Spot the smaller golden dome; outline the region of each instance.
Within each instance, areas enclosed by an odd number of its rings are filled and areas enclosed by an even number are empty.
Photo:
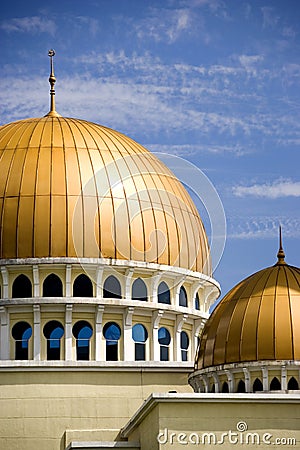
[[[242,281],[226,295],[213,312],[206,324],[203,331],[196,361],[196,369],[202,369],[213,366],[250,361],[275,360],[300,360],[300,269],[289,265],[284,260],[284,254],[280,240],[280,248],[278,254],[278,261],[274,266],[261,270]]]

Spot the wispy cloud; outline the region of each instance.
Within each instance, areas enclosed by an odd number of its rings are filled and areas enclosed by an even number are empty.
[[[128,133],[134,133],[138,128],[144,135],[144,140],[154,143],[156,136],[169,135],[177,136],[183,130],[197,133],[195,148],[174,148],[175,153],[190,152],[224,153],[240,156],[253,151],[256,146],[255,138],[265,136],[276,145],[295,145],[300,137],[300,124],[297,114],[290,114],[291,108],[296,109],[297,105],[291,103],[289,96],[273,99],[265,94],[270,83],[274,83],[274,76],[280,83],[284,70],[280,73],[276,70],[257,68],[264,63],[263,58],[258,54],[234,56],[227,65],[191,65],[182,63],[168,64],[148,53],[127,55],[123,50],[118,52],[96,53],[85,54],[69,61],[68,72],[72,71],[72,76],[65,76],[61,73],[56,83],[57,99],[57,107],[60,113],[70,116],[82,117],[114,127]],[[2,89],[0,93],[1,117],[3,122],[37,114],[48,102],[48,93],[47,80],[36,77],[32,82],[35,87],[34,92],[24,88],[29,83],[22,70],[18,71],[14,66],[14,70],[7,69],[7,76],[2,77]],[[243,136],[247,136],[247,147],[239,145]],[[242,191],[237,189],[236,195],[241,195]],[[198,139],[200,135],[206,139],[201,138],[201,146]],[[297,74],[297,68],[292,69]],[[255,82],[256,89],[252,90]]]
[[[284,237],[293,238],[300,238],[300,218],[289,218],[281,216],[247,217],[249,218],[233,217],[227,217],[227,221],[228,229],[227,238],[238,239],[271,239],[278,237],[279,225],[282,226]]]
[[[56,25],[54,21],[40,16],[30,16],[32,17],[13,18],[9,20],[0,22],[0,28],[4,31],[10,33],[14,32],[35,34],[38,33],[47,33],[54,36],[56,29]]]
[[[278,14],[276,14],[274,8],[268,6],[264,6],[261,8],[263,19],[263,27],[266,28],[270,27],[272,28],[276,26],[280,18]]]
[[[172,9],[161,9],[152,8],[148,17],[138,22],[132,23],[132,27],[139,39],[143,39],[144,37],[151,38],[158,42],[165,41],[170,44],[175,42],[183,35],[189,32],[192,28],[193,17],[190,10],[188,8]]]
[[[285,197],[300,197],[300,182],[296,182],[291,180],[284,180],[280,179],[275,181],[272,183],[258,184],[254,184],[250,186],[235,186],[233,189],[233,194],[238,197],[255,196],[253,197],[274,199]]]

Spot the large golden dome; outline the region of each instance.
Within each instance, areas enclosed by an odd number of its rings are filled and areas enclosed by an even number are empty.
[[[277,263],[273,266],[262,270],[252,275],[241,282],[226,295],[216,308],[207,322],[202,333],[201,342],[196,363],[196,369],[204,369],[208,367],[222,365],[230,363],[241,363],[251,361],[276,360],[300,360],[300,269],[286,264],[284,260],[284,253],[280,245]]]
[[[198,271],[210,275],[209,251],[206,234],[197,210],[190,197],[177,178],[152,154],[133,140],[114,130],[86,121],[62,117],[52,110],[47,116],[14,122],[0,127],[0,211],[1,239],[0,258],[64,257],[111,258],[160,263]]]

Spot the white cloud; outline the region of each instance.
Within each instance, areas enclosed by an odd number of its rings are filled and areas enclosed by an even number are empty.
[[[260,198],[264,198],[275,199],[283,197],[300,197],[300,182],[296,182],[289,180],[285,180],[279,179],[270,184],[255,184],[251,186],[235,186],[233,189],[233,195],[240,197],[252,196]]]
[[[227,217],[228,231],[227,238],[238,239],[271,239],[278,237],[279,233],[279,225],[282,225],[283,237],[300,239],[300,218],[289,218],[281,216],[249,217],[250,218],[232,217]]]
[[[263,17],[263,27],[266,28],[272,28],[276,26],[280,18],[276,13],[275,13],[273,8],[268,6],[265,6],[261,8],[261,9]]]
[[[192,28],[192,21],[193,17],[190,10],[188,8],[172,9],[161,9],[152,8],[149,16],[145,19],[137,23],[131,23],[139,39],[144,39],[146,36],[152,38],[157,42],[164,41],[171,44],[178,40],[182,35],[189,32]]]
[[[79,22],[88,28],[88,30],[92,37],[96,37],[97,33],[98,35],[99,28],[99,24],[98,20],[90,17],[84,16],[78,16],[77,19]]]
[[[54,36],[56,30],[56,26],[54,21],[43,17],[35,16],[30,17],[16,18],[6,21],[2,21],[0,25],[1,29],[7,32],[11,32],[30,33],[34,34],[37,33],[47,33]]]

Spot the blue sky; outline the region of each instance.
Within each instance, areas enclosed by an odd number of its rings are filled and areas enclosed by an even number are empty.
[[[222,284],[222,296],[236,283],[253,272],[275,263],[278,246],[278,225],[282,224],[285,250],[289,264],[299,266],[300,234],[300,178],[299,174],[300,116],[300,2],[296,0],[180,0],[168,1],[116,0],[17,1],[3,2],[0,19],[1,64],[0,71],[0,124],[24,118],[42,116],[49,110],[49,60],[47,53],[50,48],[55,48],[56,100],[57,109],[62,115],[86,119],[111,127],[128,135],[152,151],[176,155],[194,164],[201,169],[215,187],[224,206],[227,224],[226,248],[213,276]],[[204,220],[209,231],[209,205],[205,205]]]

